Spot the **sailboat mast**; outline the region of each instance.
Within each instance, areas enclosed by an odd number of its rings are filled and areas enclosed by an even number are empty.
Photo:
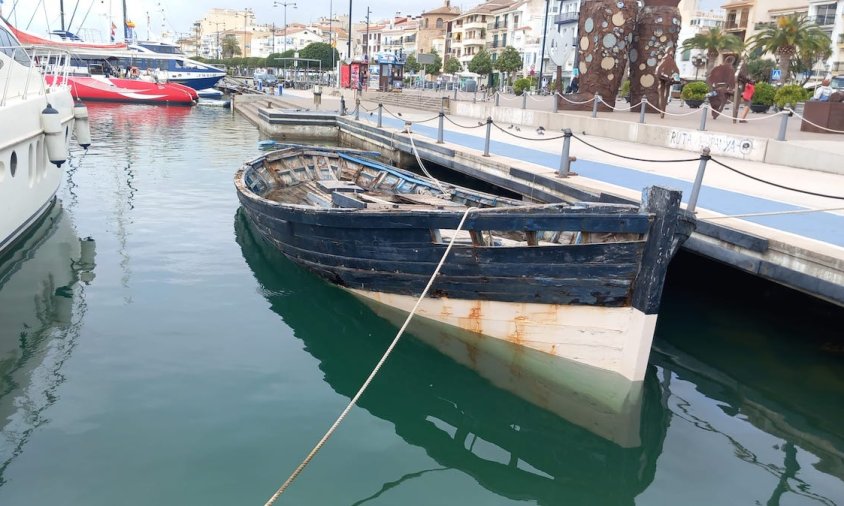
[[[61,31],[64,32],[65,30],[64,8],[64,4],[63,0],[60,0],[60,13]]]
[[[127,17],[127,13],[126,0],[122,0],[123,13],[123,17],[124,37],[124,41],[128,43],[129,41],[129,30]]]

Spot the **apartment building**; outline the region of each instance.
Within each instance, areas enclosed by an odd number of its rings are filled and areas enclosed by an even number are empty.
[[[746,41],[767,24],[776,21],[778,17],[799,13],[808,14],[808,0],[732,0],[722,5],[725,15],[724,31],[737,36],[741,40]]]
[[[836,75],[844,74],[844,0],[833,1],[827,0],[809,0],[808,13],[809,19],[815,22],[830,38],[832,42],[832,54],[826,62],[822,62],[823,71]]]
[[[423,12],[420,17],[416,45],[416,51],[422,53],[430,53],[432,49],[436,49],[440,56],[446,54],[446,43],[449,24],[460,14],[460,9],[452,6],[450,0],[445,0],[444,5],[430,11]]]
[[[705,73],[704,65],[706,56],[705,51],[699,49],[681,50],[682,46],[685,41],[692,38],[699,33],[707,31],[713,28],[724,28],[727,13],[722,9],[700,10],[700,0],[683,0],[678,7],[680,11],[681,21],[681,28],[678,38],[678,51],[674,56],[679,69],[680,76],[685,79],[695,79],[702,78]],[[695,67],[695,60],[700,66]]]

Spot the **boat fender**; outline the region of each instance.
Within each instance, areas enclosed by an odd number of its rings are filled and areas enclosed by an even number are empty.
[[[65,139],[60,117],[59,112],[48,103],[46,108],[41,113],[41,120],[42,126],[45,136],[45,141],[47,153],[50,162],[59,167],[67,160],[67,152]]]
[[[87,108],[81,101],[77,101],[73,109],[75,121],[74,126],[74,132],[78,143],[82,148],[87,150],[91,143],[91,138],[88,112]]]

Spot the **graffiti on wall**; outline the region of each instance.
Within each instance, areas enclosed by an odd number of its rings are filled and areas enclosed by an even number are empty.
[[[669,135],[668,142],[669,147],[698,152],[704,147],[709,147],[712,154],[720,154],[732,157],[750,159],[761,158],[764,153],[760,153],[761,146],[757,146],[758,142],[746,137],[738,137],[726,134],[711,133],[676,129],[672,129]]]

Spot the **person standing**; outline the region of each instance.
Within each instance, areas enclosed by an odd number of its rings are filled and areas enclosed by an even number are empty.
[[[745,107],[742,113],[742,119],[738,122],[743,123],[747,122],[746,118],[750,110],[750,106],[755,89],[755,82],[752,80],[748,80],[744,87],[743,92],[741,97]]]

